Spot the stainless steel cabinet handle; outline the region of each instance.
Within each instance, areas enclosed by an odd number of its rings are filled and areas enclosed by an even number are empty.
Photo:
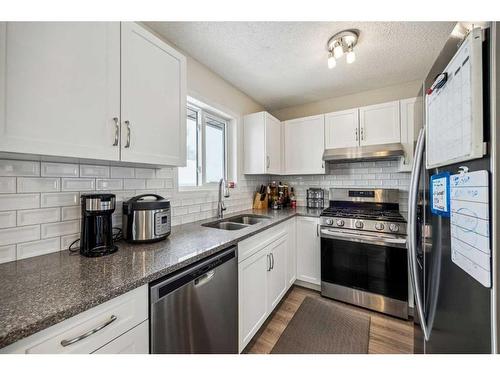
[[[316,227],[317,231],[317,237],[321,236],[320,235],[320,231],[319,230],[320,226],[321,225],[317,224],[317,229]]]
[[[268,265],[267,270],[268,272],[271,271],[271,261],[270,254],[265,255],[267,256],[267,261]]]
[[[270,253],[271,259],[271,270],[274,269],[274,257],[273,253]]]
[[[127,127],[127,139],[126,143],[124,147],[127,148],[129,148],[131,143],[131,132],[130,123],[127,119],[125,122],[125,124]]]
[[[364,127],[361,127],[360,131],[361,133],[361,140],[364,140]]]
[[[357,126],[355,129],[355,140],[358,141],[359,141],[358,130]]]
[[[114,141],[113,146],[117,146],[119,141],[119,121],[118,117],[114,117],[113,120],[115,124],[115,130]]]
[[[266,168],[269,169],[270,165],[270,157],[268,156],[266,156]]]
[[[325,163],[323,160],[322,165],[322,169],[326,168],[325,167]]]
[[[68,346],[84,339],[94,334],[103,329],[110,324],[114,322],[117,318],[115,315],[111,315],[111,317],[106,322],[91,330],[79,336],[72,339],[64,340],[63,340],[59,343],[64,347]]]
[[[426,341],[428,341],[430,334],[430,328],[427,324],[423,303],[417,269],[417,235],[416,231],[417,219],[418,189],[420,172],[423,156],[425,133],[424,127],[422,128],[418,137],[410,181],[408,204],[408,224],[407,228],[408,234],[408,239],[407,243],[408,249],[410,276],[412,286],[415,298],[417,310],[420,318],[421,327]]]

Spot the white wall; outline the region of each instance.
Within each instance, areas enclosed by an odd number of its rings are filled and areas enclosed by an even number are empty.
[[[352,108],[375,104],[396,100],[415,97],[419,95],[419,90],[421,89],[422,81],[418,80],[394,86],[384,87],[378,89],[361,92],[339,97],[335,97],[319,101],[272,111],[274,116],[283,121],[291,119],[332,112]]]

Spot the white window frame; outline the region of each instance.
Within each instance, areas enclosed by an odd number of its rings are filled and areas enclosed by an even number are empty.
[[[187,108],[197,113],[196,136],[197,148],[196,179],[196,186],[187,186],[178,184],[179,191],[201,190],[208,189],[213,189],[217,187],[218,182],[206,182],[206,166],[204,161],[206,150],[206,141],[205,126],[215,126],[217,125],[207,125],[206,120],[210,118],[222,123],[224,124],[219,128],[222,128],[224,136],[224,147],[223,151],[224,165],[224,174],[223,178],[227,180],[228,170],[228,125],[230,120],[218,115],[211,111],[189,102],[187,104]]]

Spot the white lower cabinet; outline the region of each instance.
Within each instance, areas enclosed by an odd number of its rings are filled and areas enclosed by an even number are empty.
[[[317,285],[321,285],[320,272],[320,247],[319,224],[319,218],[309,217],[296,217],[296,241],[297,263],[297,280]]]
[[[149,320],[147,320],[123,334],[94,352],[94,354],[149,354]]]
[[[241,352],[267,318],[267,306],[268,302],[267,291],[267,270],[269,267],[269,261],[268,252],[263,249],[238,265],[239,293],[239,351]]]
[[[284,235],[277,240],[273,242],[270,246],[266,248],[269,252],[270,260],[270,269],[267,276],[268,278],[267,286],[268,290],[268,301],[267,305],[269,310],[272,311],[282,299],[288,289],[287,270],[288,235]]]
[[[239,321],[239,352],[243,350],[273,310],[281,300],[290,286],[289,279],[290,270],[288,261],[289,255],[295,251],[291,246],[294,242],[288,240],[295,235],[290,228],[294,228],[288,221],[238,243]],[[295,221],[294,217],[290,221]]]
[[[296,240],[296,218],[293,218],[287,221],[288,225],[288,234],[289,232],[288,241],[288,245],[287,262],[288,266],[287,271],[288,286],[293,285],[296,279],[297,271],[297,263]]]
[[[147,326],[148,314],[148,284],[138,288],[90,309],[1,349],[0,353],[53,354],[87,354],[95,352],[117,353],[135,351],[140,352],[144,351],[148,352],[149,342]]]

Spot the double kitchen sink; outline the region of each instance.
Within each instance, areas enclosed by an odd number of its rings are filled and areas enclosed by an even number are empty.
[[[239,230],[262,222],[266,220],[270,219],[270,217],[261,215],[248,214],[244,215],[239,215],[207,223],[201,225],[203,226],[218,229],[229,230]]]

